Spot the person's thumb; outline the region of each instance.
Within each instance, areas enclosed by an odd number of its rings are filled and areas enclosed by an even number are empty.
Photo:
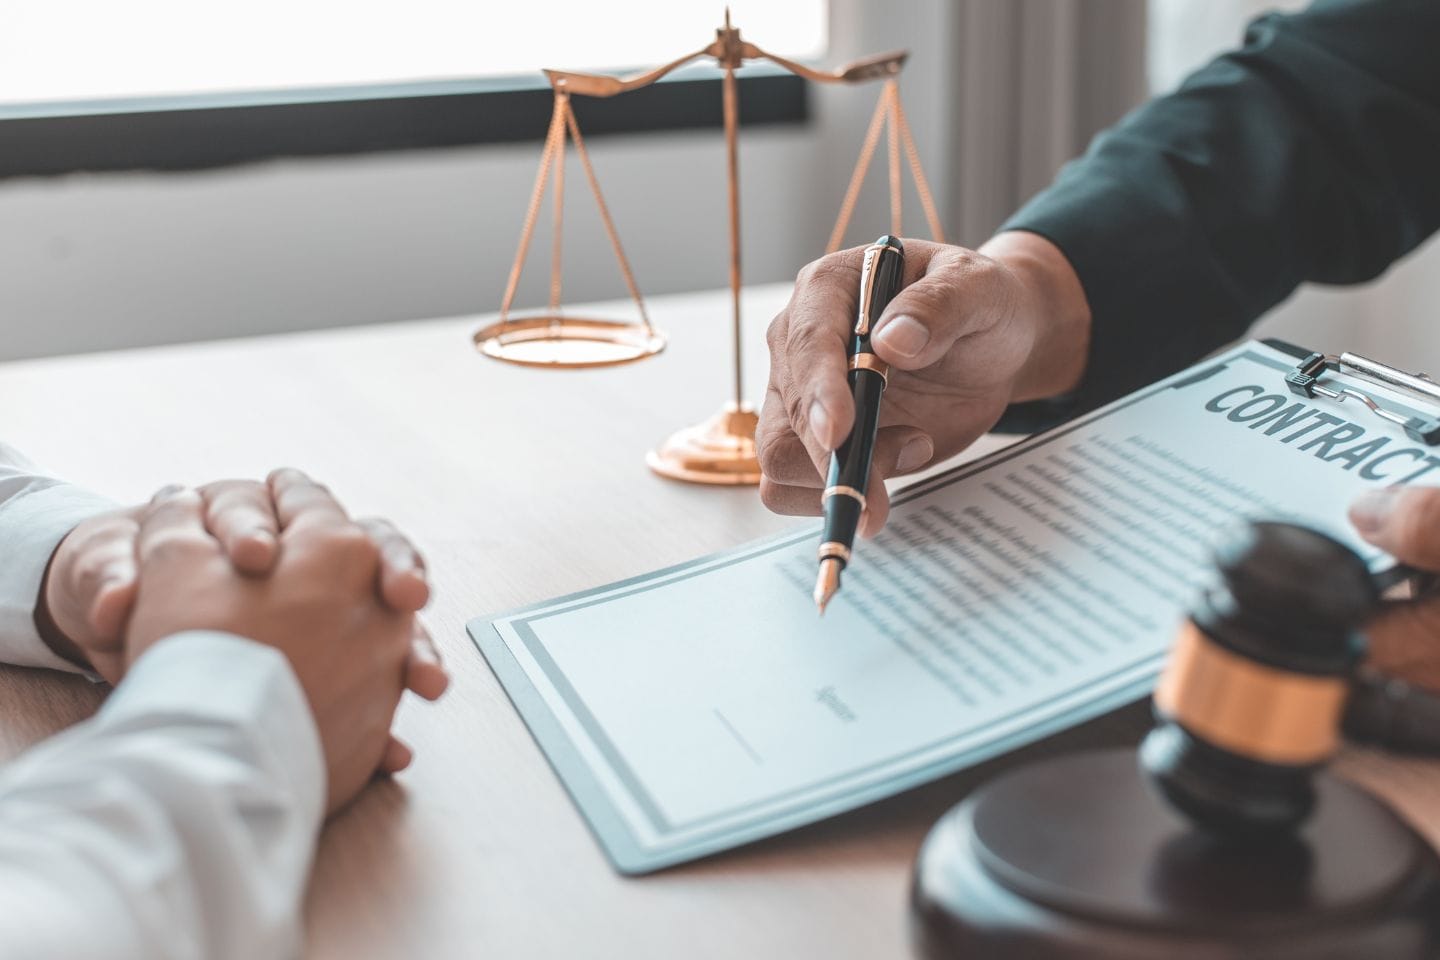
[[[977,329],[977,318],[993,318],[1004,311],[1004,270],[987,258],[969,251],[958,251],[952,256],[938,257],[929,264],[926,274],[901,291],[887,307],[878,323],[871,343],[877,356],[892,366],[904,370],[922,369],[940,361],[959,338]]]
[[[1402,563],[1421,570],[1440,571],[1440,487],[1391,487],[1368,490],[1351,505],[1349,518],[1363,538],[1389,553]]]

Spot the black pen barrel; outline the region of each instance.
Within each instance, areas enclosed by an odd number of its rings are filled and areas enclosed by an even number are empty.
[[[884,375],[871,369],[855,369],[849,373],[857,413],[854,429],[832,456],[824,497],[824,541],[842,544],[848,548],[853,545],[865,503],[864,496],[868,487],[875,442],[879,424],[880,408],[879,399],[886,382]]]
[[[903,286],[904,270],[903,243],[897,238],[886,235],[865,249],[862,261],[857,308],[847,352],[849,360],[848,379],[855,407],[855,419],[850,433],[832,455],[823,501],[824,519],[822,541],[818,551],[819,569],[814,597],[821,615],[839,588],[841,571],[848,565],[864,510],[880,416],[881,398],[887,382],[888,368],[873,352],[870,339],[882,313]]]
[[[847,350],[850,368],[848,376],[855,408],[855,420],[851,432],[832,455],[823,502],[825,520],[822,543],[839,545],[845,549],[829,551],[844,564],[848,562],[864,508],[880,415],[881,398],[887,382],[888,368],[873,352],[870,339],[884,310],[903,286],[904,262],[902,241],[887,234],[866,250],[855,323]]]

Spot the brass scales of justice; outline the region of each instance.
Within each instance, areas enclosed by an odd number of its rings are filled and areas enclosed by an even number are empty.
[[[723,70],[722,100],[727,166],[731,309],[733,333],[733,398],[705,422],[679,430],[647,454],[646,462],[657,474],[682,481],[721,485],[753,485],[761,480],[754,439],[758,415],[744,399],[741,342],[741,257],[738,160],[738,99],[735,72],[747,60],[765,60],[813,82],[852,85],[882,78],[884,84],[826,250],[839,250],[882,132],[887,134],[891,234],[901,235],[902,195],[901,154],[903,150],[933,239],[943,242],[944,235],[899,96],[898,77],[909,51],[898,51],[864,58],[830,71],[818,70],[768,52],[742,38],[739,29],[731,26],[729,10],[712,43],[652,70],[626,78],[548,69],[543,71],[554,91],[554,106],[518,246],[497,320],[474,335],[475,346],[487,357],[525,366],[574,369],[622,365],[661,353],[667,337],[654,327],[605,201],[570,101],[573,95],[608,98],[648,86],[681,67],[708,56]],[[618,321],[569,315],[562,307],[562,246],[566,141],[572,141],[627,288],[638,311],[637,321]],[[514,319],[510,314],[546,190],[553,180],[553,233],[548,310]]]

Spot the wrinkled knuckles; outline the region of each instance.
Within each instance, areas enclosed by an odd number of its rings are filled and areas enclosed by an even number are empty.
[[[786,416],[791,431],[798,437],[802,437],[808,429],[809,423],[808,408],[803,394],[792,387],[786,391],[783,401]]]
[[[805,472],[815,476],[817,472],[804,447],[799,442],[789,443],[777,441],[769,445],[765,453],[759,457],[762,475],[767,478],[772,478],[785,485],[794,485]]]
[[[966,333],[984,331],[996,326],[1015,312],[1017,301],[1017,282],[1010,270],[998,261],[966,249],[964,257],[957,258],[952,268],[954,272],[951,285],[954,289],[968,291],[971,302],[985,303],[985,309],[972,312]]]
[[[772,356],[782,352],[788,340],[789,315],[788,317],[788,309],[775,316],[767,327],[766,340],[769,351]]]
[[[806,382],[815,376],[817,359],[827,353],[833,353],[838,361],[843,363],[845,350],[844,338],[832,325],[834,317],[817,317],[813,323],[791,326],[787,342],[784,347],[784,354],[793,382]]]
[[[763,418],[757,431],[755,440],[757,460],[763,474],[773,474],[778,463],[777,445],[774,439],[774,428],[767,428],[766,422]]]
[[[852,249],[828,254],[804,266],[797,275],[796,282],[797,288],[846,284],[846,290],[855,285],[859,271],[859,255],[857,249]]]
[[[785,502],[783,491],[783,486],[770,479],[762,476],[759,491],[762,504],[772,512],[782,513]]]

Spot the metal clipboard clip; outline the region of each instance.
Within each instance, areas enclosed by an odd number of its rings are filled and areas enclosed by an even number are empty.
[[[1358,400],[1377,416],[1400,426],[1410,438],[1430,446],[1440,444],[1440,415],[1420,416],[1396,412],[1387,408],[1368,394],[1333,380],[1321,380],[1326,371],[1342,372],[1403,391],[1430,405],[1440,407],[1440,384],[1423,373],[1412,374],[1379,362],[1347,352],[1335,356],[1316,352],[1306,357],[1284,379],[1292,393],[1309,398],[1319,396],[1340,402],[1350,399]]]

